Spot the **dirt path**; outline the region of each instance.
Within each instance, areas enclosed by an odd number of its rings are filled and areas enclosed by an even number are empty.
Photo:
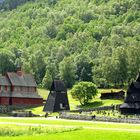
[[[67,122],[84,122],[92,124],[110,124],[125,125],[136,125],[134,126],[139,125],[140,125],[140,124],[136,123],[138,124],[128,123],[124,123],[110,122],[97,121],[93,121],[81,120],[76,120],[62,119],[54,117],[50,117],[46,118],[42,117],[0,117],[1,120],[1,118],[3,119],[7,119],[11,120],[9,119],[18,120],[16,119],[20,120],[24,119],[25,120],[59,120],[57,121],[61,120]]]
[[[3,124],[11,125],[9,124],[20,126],[36,126],[49,127],[53,127],[57,128],[55,127],[62,128],[74,128],[77,127],[75,128],[80,127],[82,126],[76,126],[66,125],[68,126],[64,125],[55,125],[43,124],[39,124],[35,123],[37,124],[28,123],[24,123],[10,122],[0,122],[0,125]],[[118,128],[102,128],[98,127],[94,128],[93,126],[83,126],[81,127],[85,129],[100,130],[104,130],[111,131],[109,130],[113,131],[111,130],[116,131],[121,131],[136,132],[140,132],[140,129],[132,129]]]

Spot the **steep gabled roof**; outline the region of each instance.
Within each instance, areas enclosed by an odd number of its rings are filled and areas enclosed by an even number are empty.
[[[56,93],[50,93],[46,101],[45,105],[43,109],[44,112],[54,112],[54,107],[56,100]]]
[[[32,75],[30,74],[24,74],[21,76],[20,76],[16,73],[12,73],[14,72],[10,73],[7,73],[7,75],[12,85],[19,86],[32,87],[36,87],[37,85]]]
[[[129,87],[130,89],[134,89],[135,88],[134,83],[135,82],[132,82]]]
[[[25,74],[23,75],[25,82],[26,80],[26,84],[31,87],[36,87],[37,85],[35,81],[33,76],[30,74]]]
[[[136,81],[140,83],[140,71],[138,77]]]
[[[126,99],[125,97],[125,102],[134,102],[134,95],[132,94],[127,94]]]
[[[67,90],[65,86],[63,81],[59,80],[54,80],[51,87],[51,90],[58,91],[66,91]]]
[[[7,85],[7,86],[11,85],[10,82],[6,76],[0,76],[0,85],[5,85],[3,86]]]
[[[134,85],[136,89],[140,88],[140,83],[136,81],[135,83],[134,81]]]

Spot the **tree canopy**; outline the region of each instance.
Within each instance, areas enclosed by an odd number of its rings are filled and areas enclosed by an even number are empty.
[[[46,87],[44,83],[47,75],[51,82],[51,79],[63,79],[69,88],[76,82],[83,81],[88,81],[96,83],[99,86],[103,87],[111,85],[119,86],[129,82],[135,78],[140,68],[140,56],[139,58],[140,50],[140,4],[139,0],[123,0],[119,1],[109,0],[82,0],[78,1],[74,0],[0,0],[0,59],[1,67],[0,73],[2,74],[8,71],[15,70],[17,59],[21,58],[23,70],[31,73],[35,76],[37,83]]]

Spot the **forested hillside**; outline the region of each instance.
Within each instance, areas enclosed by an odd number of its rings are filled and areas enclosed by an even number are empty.
[[[118,85],[122,85],[131,81],[138,74],[140,67],[140,0],[26,0],[22,1],[16,0],[6,0],[0,4],[0,73],[2,74],[8,71],[14,71],[18,60],[22,62],[22,67],[25,72],[31,72],[35,77],[38,83],[43,86],[48,87],[51,80],[55,78],[64,80],[69,88],[77,81],[93,81],[99,86]]]

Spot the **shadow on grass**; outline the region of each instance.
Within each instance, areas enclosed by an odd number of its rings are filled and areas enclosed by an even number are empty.
[[[93,101],[95,102],[88,103],[85,105],[80,105],[77,107],[82,108],[92,108],[99,107],[103,105],[103,102],[101,101]]]

